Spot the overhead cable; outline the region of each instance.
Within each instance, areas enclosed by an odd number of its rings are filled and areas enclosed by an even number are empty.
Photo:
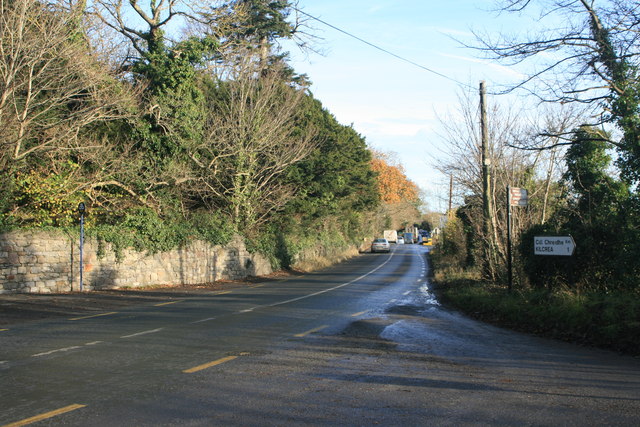
[[[469,84],[463,83],[453,78],[401,56],[350,33],[323,20],[307,13],[295,7],[291,7],[297,12],[323,24],[350,37],[355,39],[380,51],[386,54],[408,63],[421,69],[453,82],[459,85],[472,88]]]

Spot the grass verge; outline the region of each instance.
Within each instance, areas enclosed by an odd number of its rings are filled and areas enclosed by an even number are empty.
[[[532,334],[608,349],[635,356],[640,356],[640,292],[578,292],[566,290],[553,291],[530,289],[509,291],[503,287],[481,281],[476,276],[458,271],[436,271],[436,284],[440,299],[445,304],[455,308],[475,318],[497,325]]]

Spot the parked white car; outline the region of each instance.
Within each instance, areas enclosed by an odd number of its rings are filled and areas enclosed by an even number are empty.
[[[400,237],[398,237],[397,242],[397,244],[404,244],[405,242],[404,243],[404,238]]]

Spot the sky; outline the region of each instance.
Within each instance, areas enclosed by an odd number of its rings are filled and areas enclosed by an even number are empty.
[[[488,90],[506,82],[514,82],[520,75],[514,70],[479,58],[478,52],[464,47],[455,39],[473,42],[472,30],[495,34],[526,28],[534,22],[529,17],[500,16],[492,10],[495,2],[487,0],[299,0],[298,7],[304,12],[380,48],[420,65],[416,66],[393,56],[315,20],[310,20],[311,32],[319,38],[314,45],[322,54],[302,52],[295,46],[283,45],[284,49],[290,52],[292,65],[296,72],[307,74],[312,83],[311,92],[343,125],[350,125],[364,137],[371,148],[396,154],[397,160],[404,166],[406,175],[428,195],[425,201],[429,209],[442,212],[447,208],[448,178],[440,175],[433,167],[446,149],[442,134],[441,120],[455,111],[462,85],[477,93],[479,82],[485,79]]]

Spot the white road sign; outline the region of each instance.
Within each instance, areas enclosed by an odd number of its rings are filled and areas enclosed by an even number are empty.
[[[569,256],[573,255],[575,248],[575,242],[571,236],[534,236],[534,254],[537,255],[562,256]]]
[[[514,187],[509,187],[509,202],[510,206],[528,206],[528,193],[526,189]]]

